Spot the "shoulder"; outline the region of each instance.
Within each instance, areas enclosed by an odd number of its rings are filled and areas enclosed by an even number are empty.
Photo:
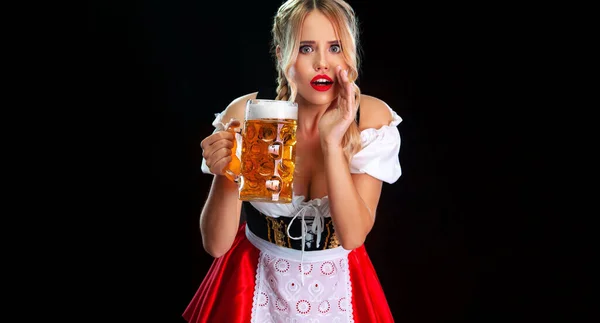
[[[246,94],[233,99],[222,113],[222,120],[227,123],[232,117],[240,121],[244,119],[246,102],[250,99],[255,99],[258,92],[254,92],[252,93]]]
[[[388,125],[392,122],[393,116],[390,110],[391,110],[388,104],[382,100],[376,97],[364,94],[361,94],[360,105],[360,111],[359,130],[363,130],[369,128],[379,129],[383,126]]]

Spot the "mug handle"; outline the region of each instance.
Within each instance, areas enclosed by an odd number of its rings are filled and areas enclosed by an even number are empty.
[[[225,127],[227,131],[231,132],[234,136],[233,145],[231,152],[232,161],[226,167],[223,171],[225,176],[230,180],[235,183],[239,183],[239,180],[241,172],[241,163],[239,158],[238,158],[236,153],[237,149],[237,143],[236,132],[235,128],[231,127],[230,125],[235,119],[232,118]]]

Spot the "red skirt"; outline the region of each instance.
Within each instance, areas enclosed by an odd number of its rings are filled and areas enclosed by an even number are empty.
[[[250,322],[254,291],[256,271],[260,252],[245,236],[245,223],[239,229],[231,249],[223,256],[215,259],[202,283],[183,314],[183,318],[188,322],[193,323],[215,322],[244,323]],[[352,301],[354,322],[361,323],[394,322],[389,306],[377,275],[369,257],[364,245],[348,253],[348,260],[352,290]]]

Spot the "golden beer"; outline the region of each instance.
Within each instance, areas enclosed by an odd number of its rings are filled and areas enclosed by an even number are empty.
[[[256,99],[247,101],[244,123],[241,134],[242,139],[241,156],[241,168],[239,172],[234,171],[239,189],[239,199],[245,201],[251,201],[285,203],[291,203],[293,194],[293,181],[295,166],[295,155],[297,120],[297,104],[289,101],[271,100],[260,100]],[[235,163],[235,158],[230,167],[231,171]]]
[[[244,126],[241,158],[242,160],[239,199],[245,200],[286,203],[292,203],[292,185],[295,166],[295,150],[297,121],[292,119],[279,120],[275,119],[262,119],[260,120],[246,120]]]

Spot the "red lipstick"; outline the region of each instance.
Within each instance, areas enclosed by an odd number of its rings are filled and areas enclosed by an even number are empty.
[[[316,75],[311,81],[310,83],[313,88],[318,91],[325,91],[329,90],[332,86],[333,85],[333,81],[329,76],[322,74],[318,75]]]

